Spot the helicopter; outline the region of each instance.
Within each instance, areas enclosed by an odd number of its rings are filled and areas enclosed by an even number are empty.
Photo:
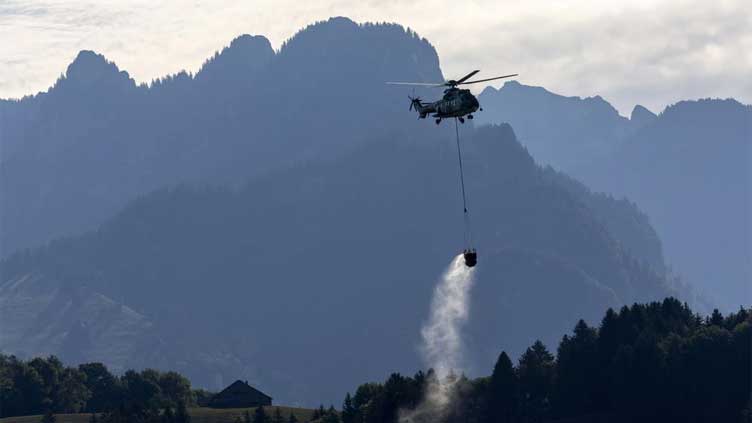
[[[442,83],[393,82],[387,82],[387,84],[394,85],[404,85],[434,87],[449,87],[444,90],[443,98],[434,102],[424,102],[418,97],[407,96],[411,100],[409,110],[417,110],[419,119],[425,119],[429,114],[433,113],[432,117],[436,118],[434,123],[438,124],[445,118],[457,118],[461,124],[465,122],[465,117],[472,120],[474,111],[482,110],[476,97],[471,93],[469,89],[463,89],[457,88],[457,86],[477,83],[513,77],[519,74],[514,74],[472,81],[467,81],[480,71],[475,70],[458,80],[449,80]]]
[[[465,85],[513,77],[519,74],[513,74],[471,81],[467,81],[480,71],[475,70],[458,80],[449,80],[442,83],[394,82],[386,82],[391,85],[405,85],[435,87],[445,87],[443,98],[434,102],[423,103],[419,97],[408,96],[411,102],[408,110],[416,110],[420,119],[424,119],[432,113],[437,125],[445,118],[455,118],[455,128],[457,145],[464,219],[465,223],[465,240],[466,248],[461,252],[466,266],[471,269],[477,265],[477,251],[472,246],[470,226],[470,216],[468,211],[459,135],[459,131],[457,127],[457,121],[464,124],[465,118],[473,120],[473,113],[481,109],[476,97],[467,89],[456,88],[460,85]]]

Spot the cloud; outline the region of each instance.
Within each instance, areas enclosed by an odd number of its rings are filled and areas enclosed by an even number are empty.
[[[10,0],[0,5],[0,39],[15,41],[0,45],[0,98],[17,97],[47,89],[81,49],[93,49],[105,55],[141,82],[184,69],[195,72],[204,60],[241,33],[266,35],[276,47],[305,25],[336,15],[348,16],[357,21],[391,21],[407,25],[431,41],[438,50],[445,76],[457,76],[479,67],[485,76],[518,72],[522,83],[541,85],[561,94],[587,96],[602,95],[626,115],[637,102],[658,112],[666,105],[685,98],[734,97],[749,104],[752,100],[752,52],[752,15],[745,0],[720,0],[705,2],[699,0],[607,2],[593,0],[508,2],[496,0],[453,1],[445,0],[374,0],[359,2],[332,0],[300,2],[296,0],[266,0],[178,1],[153,2],[144,0],[118,1]]]

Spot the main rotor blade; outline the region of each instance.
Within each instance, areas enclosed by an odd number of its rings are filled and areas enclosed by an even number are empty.
[[[484,79],[472,81],[464,82],[459,83],[458,85],[474,84],[475,83],[483,82],[500,79],[518,76],[518,74],[510,74],[512,75],[508,75],[491,78]]]
[[[420,86],[424,86],[437,87],[444,86],[444,83],[427,83],[407,82],[386,82],[386,84],[393,85],[407,85]]]
[[[457,84],[461,84],[462,83],[479,72],[479,70],[475,70],[473,71],[462,78],[456,81]]]

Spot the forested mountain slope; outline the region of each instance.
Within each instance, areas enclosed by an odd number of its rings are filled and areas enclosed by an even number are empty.
[[[419,331],[435,281],[462,246],[461,207],[453,127],[431,125],[429,134],[404,130],[387,139],[376,136],[345,155],[268,173],[237,189],[181,187],[157,190],[134,201],[95,231],[15,255],[1,263],[3,278],[11,284],[33,275],[52,289],[85,289],[122,302],[154,324],[145,336],[150,347],[117,362],[107,361],[111,366],[173,368],[189,376],[197,385],[215,388],[224,380],[244,378],[263,386],[286,403],[336,400],[343,391],[358,381],[374,379],[388,369],[415,370],[421,366],[416,348]],[[468,331],[468,364],[489,362],[501,347],[518,354],[535,336],[551,342],[579,318],[596,319],[605,309],[634,301],[679,295],[653,267],[634,258],[608,228],[614,224],[589,205],[592,194],[564,187],[572,182],[537,166],[508,126],[462,128],[467,186],[480,261]],[[90,341],[86,349],[59,351],[68,362],[85,361],[102,355],[104,338],[85,332],[88,325],[77,325]],[[645,237],[646,250],[661,248]],[[646,260],[660,263],[660,256]]]
[[[573,173],[595,190],[605,191],[634,200],[649,216],[665,247],[667,261],[683,279],[697,286],[726,310],[735,310],[741,304],[752,304],[752,152],[752,107],[733,100],[684,101],[667,108],[659,117],[629,138],[612,157],[577,170]]]
[[[591,189],[634,203],[650,220],[664,244],[667,263],[684,281],[696,285],[726,311],[735,310],[741,302],[752,305],[752,259],[750,207],[752,196],[752,108],[731,99],[710,99],[678,102],[657,115],[639,105],[634,108],[629,119],[623,117],[606,101],[599,97],[585,98],[561,96],[539,87],[531,87],[510,80],[497,90],[489,87],[479,97],[485,111],[478,114],[478,122],[508,122],[513,126],[521,142],[540,163],[548,164],[577,178]],[[622,234],[625,241],[630,236],[628,230]]]

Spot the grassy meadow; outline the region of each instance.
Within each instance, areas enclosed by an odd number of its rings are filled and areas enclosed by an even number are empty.
[[[214,409],[202,407],[188,409],[192,423],[234,423],[237,417],[241,417],[247,411],[253,415],[255,408],[249,408]],[[310,421],[313,414],[313,410],[309,409],[280,406],[268,406],[263,408],[270,417],[278,407],[286,422],[289,417],[292,412],[301,423]],[[56,423],[88,423],[90,418],[90,414],[56,414]],[[36,415],[34,416],[12,417],[0,419],[0,423],[37,423],[42,421],[42,415]]]

